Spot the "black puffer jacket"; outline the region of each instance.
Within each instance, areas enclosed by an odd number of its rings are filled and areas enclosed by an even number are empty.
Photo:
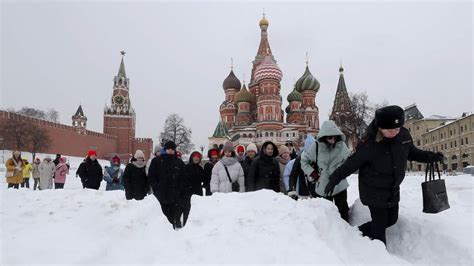
[[[200,164],[196,164],[192,162],[193,155],[194,153],[190,155],[189,163],[185,166],[185,171],[191,183],[192,189],[192,194],[203,196],[203,188],[205,181],[204,169],[202,168]]]
[[[289,176],[289,187],[288,191],[295,191],[300,196],[310,196],[310,192],[309,192],[304,171],[301,168],[301,156],[296,157],[296,158]],[[297,186],[299,189],[299,191],[296,191]]]
[[[150,165],[148,177],[151,186],[155,195],[161,204],[188,204],[191,196],[191,184],[189,179],[185,172],[185,165],[183,161],[175,156],[167,154],[153,159]]]
[[[254,159],[251,165],[248,176],[248,183],[247,181],[249,187],[248,191],[254,191],[262,189],[268,189],[272,190],[276,192],[280,192],[280,169],[279,164],[276,158],[278,155],[278,150],[275,144],[271,142],[265,142],[262,146],[260,154],[257,158]],[[269,145],[273,145],[273,155],[269,156],[264,153],[265,149]]]
[[[204,179],[205,177],[204,183],[203,185],[206,191],[206,196],[208,196],[212,195],[212,192],[210,190],[210,183],[212,175],[212,170],[215,164],[215,163],[212,162],[211,154],[214,150],[218,155],[219,151],[216,149],[212,149],[208,150],[208,157],[209,161],[204,165]]]
[[[395,206],[399,203],[400,197],[400,185],[404,179],[406,170],[407,160],[423,162],[431,162],[434,158],[434,153],[416,148],[413,143],[412,138],[408,130],[404,127],[400,128],[400,133],[393,139],[382,138],[378,143],[376,140],[377,130],[373,121],[369,126],[367,134],[363,141],[359,144],[354,154],[349,157],[346,162],[333,172],[329,178],[333,182],[339,183],[340,181],[359,169],[359,190],[361,202],[365,205],[373,207],[388,208]]]
[[[103,177],[102,167],[101,166],[97,160],[91,160],[88,156],[80,165],[76,173],[80,176],[82,184],[83,184],[84,188],[97,189],[99,189],[101,181],[102,181]]]
[[[255,156],[253,159],[250,159],[247,155],[244,160],[241,163],[242,168],[243,168],[245,180],[245,187],[248,188],[249,188],[248,180],[249,180],[248,178],[252,162],[255,160]]]
[[[149,183],[146,174],[145,170],[145,166],[143,167],[138,167],[132,163],[129,163],[126,167],[124,171],[123,178],[123,184],[125,189],[126,199],[129,200],[134,199],[138,200],[142,200],[146,196],[150,189]]]

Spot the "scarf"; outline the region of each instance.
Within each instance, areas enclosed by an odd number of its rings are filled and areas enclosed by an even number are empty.
[[[146,166],[146,162],[144,161],[137,161],[139,160],[132,162],[132,164],[136,166],[138,168],[142,168]]]
[[[238,161],[236,157],[229,157],[223,156],[225,157],[222,157],[220,161],[224,164],[222,165],[228,166],[232,165],[236,163],[238,163]]]

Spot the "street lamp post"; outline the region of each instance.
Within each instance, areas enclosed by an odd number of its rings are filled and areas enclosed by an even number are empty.
[[[2,162],[5,163],[4,154],[5,153],[4,146],[4,137],[2,136],[0,136],[0,142],[2,145]]]

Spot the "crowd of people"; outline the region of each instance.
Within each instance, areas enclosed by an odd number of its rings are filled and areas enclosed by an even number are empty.
[[[400,187],[405,175],[407,159],[422,162],[443,161],[443,153],[418,150],[414,145],[409,131],[403,127],[405,115],[403,109],[398,106],[388,106],[377,110],[364,138],[360,140],[356,148],[351,152],[346,144],[346,137],[331,119],[322,123],[318,136],[306,135],[304,147],[300,152],[290,141],[279,147],[270,141],[264,142],[259,151],[256,144],[250,143],[246,147],[228,142],[221,148],[212,148],[207,152],[208,161],[204,163],[202,154],[198,151],[192,152],[186,165],[176,150],[176,144],[171,141],[164,143],[162,148],[156,149],[151,159],[147,161],[144,152],[138,149],[123,171],[121,167],[121,159],[116,155],[110,161],[110,165],[102,169],[95,151],[89,151],[86,158],[79,166],[76,175],[80,177],[83,187],[90,189],[99,189],[102,179],[107,183],[106,190],[124,190],[126,199],[142,200],[148,195],[153,194],[159,202],[163,212],[175,230],[185,226],[191,209],[191,195],[209,196],[215,193],[246,192],[266,189],[285,194],[296,200],[318,197],[334,202],[343,220],[349,221],[349,208],[347,200],[347,190],[350,184],[344,179],[358,170],[360,200],[369,208],[372,220],[358,227],[363,235],[386,243],[385,229],[397,222],[400,197]],[[53,162],[49,156],[41,162],[36,158],[32,165],[22,158],[20,151],[15,151],[11,159],[6,162],[8,187],[29,186],[29,178],[32,172],[34,181],[34,189],[51,189],[54,179],[54,188],[59,189],[64,187],[65,178],[69,170],[66,158],[58,155]]]

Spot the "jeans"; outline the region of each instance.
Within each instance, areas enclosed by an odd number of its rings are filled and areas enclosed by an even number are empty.
[[[55,189],[63,189],[64,187],[64,183],[55,183]]]
[[[359,225],[359,229],[363,234],[363,236],[367,236],[372,239],[376,239],[382,241],[386,246],[386,228],[390,227],[396,223],[398,219],[399,206],[397,205],[391,208],[381,208],[369,207],[372,219],[373,220],[360,226]]]
[[[38,186],[38,190],[39,188],[39,184],[40,178],[34,178],[33,177],[34,181],[33,189],[36,190]]]
[[[22,189],[24,187],[28,188],[30,187],[29,182],[29,178],[23,178],[23,182],[21,184]]]

